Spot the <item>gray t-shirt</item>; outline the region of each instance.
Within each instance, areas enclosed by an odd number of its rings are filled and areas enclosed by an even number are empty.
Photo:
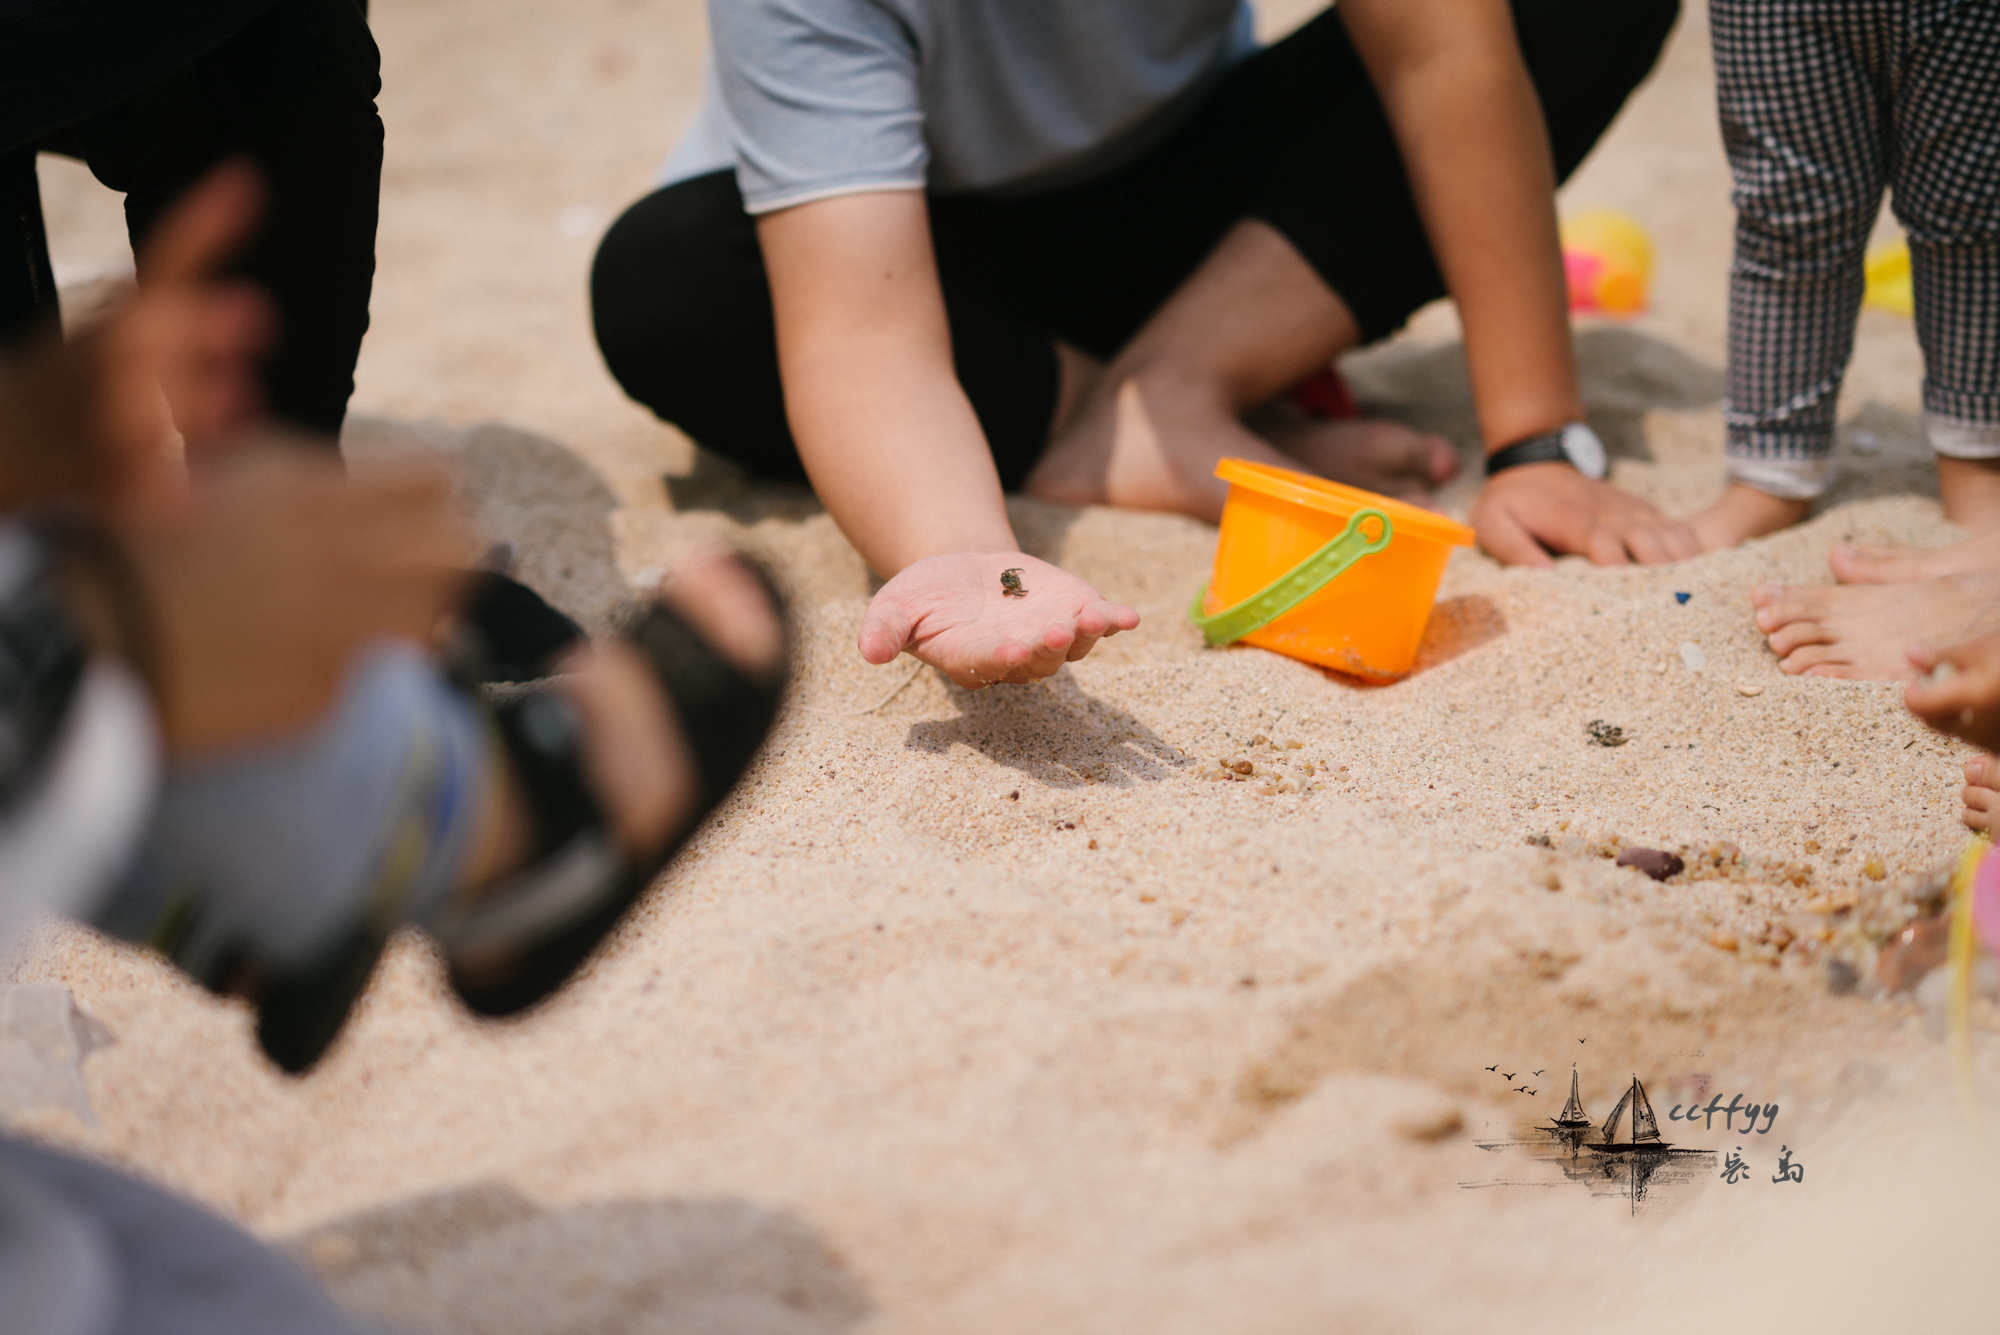
[[[760,213],[842,194],[927,187],[940,192],[1026,192],[1088,178],[1134,158],[1169,133],[1221,73],[1255,48],[1249,0],[710,0],[712,60],[697,120],[661,173],[661,185],[733,166],[749,212]]]

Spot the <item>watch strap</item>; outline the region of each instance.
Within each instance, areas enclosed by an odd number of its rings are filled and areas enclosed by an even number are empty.
[[[1564,427],[1531,436],[1504,447],[1487,456],[1484,465],[1485,475],[1490,477],[1512,468],[1535,463],[1555,462],[1574,465],[1563,447]]]

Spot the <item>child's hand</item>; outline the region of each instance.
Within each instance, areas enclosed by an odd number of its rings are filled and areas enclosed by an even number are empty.
[[[1905,700],[1908,708],[1935,729],[1974,744],[1990,752],[2000,750],[2000,636],[1987,636],[1964,642],[1941,652],[1922,646],[1908,651],[1909,660],[1923,676],[1906,687]]]
[[[427,644],[459,592],[469,554],[451,505],[448,479],[427,470],[376,471],[347,478],[337,461],[314,451],[269,447],[223,462],[183,504],[145,524],[129,524],[122,535],[147,602],[150,642],[133,646],[147,661],[168,748],[178,753],[201,753],[268,740],[313,724],[334,699],[353,653],[384,636]]]
[[[0,510],[64,500],[96,505],[114,514],[147,513],[178,500],[178,473],[165,452],[177,425],[192,447],[233,434],[251,422],[259,408],[255,369],[274,327],[268,301],[246,283],[217,279],[213,273],[244,240],[259,210],[260,188],[250,168],[230,164],[210,174],[167,213],[139,259],[145,287],[129,293],[105,317],[66,341],[53,330],[0,367]]]
[[[947,673],[959,685],[974,689],[1000,682],[1026,682],[1054,674],[1064,662],[1083,658],[1100,638],[1137,627],[1140,615],[1132,608],[1104,600],[1095,588],[1053,565],[1018,552],[984,554],[948,554],[915,562],[889,581],[872,600],[860,632],[859,648],[869,663],[886,664],[905,651]],[[1011,572],[1022,596],[1015,596],[1003,579]]]

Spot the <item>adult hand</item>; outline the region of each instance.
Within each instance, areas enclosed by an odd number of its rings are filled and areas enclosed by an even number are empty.
[[[1055,566],[1019,552],[939,555],[912,563],[884,585],[871,602],[859,635],[859,648],[869,663],[886,664],[905,651],[948,674],[959,686],[975,689],[999,682],[1027,682],[1054,674],[1064,662],[1082,659],[1100,638],[1137,627],[1140,615],[1132,608],[1104,600],[1095,588]],[[1003,579],[1011,570],[1023,594],[1015,597]]]
[[[1925,675],[1905,687],[1905,705],[1934,729],[1977,745],[1988,752],[2000,751],[2000,636],[1985,636],[1957,644],[1942,652],[1921,646],[1908,651],[1909,662]],[[1948,665],[1948,671],[1939,672],[1940,665]]]
[[[394,636],[428,644],[459,590],[469,553],[452,513],[447,479],[427,469],[344,476],[338,463],[314,451],[272,446],[229,460],[172,511],[120,531],[143,591],[151,644],[136,645],[149,671],[168,748],[189,754],[260,742],[310,725],[331,704],[352,655],[371,641]]]
[[[1599,565],[1664,564],[1698,555],[1702,547],[1691,528],[1658,512],[1652,506],[1604,481],[1590,479],[1564,463],[1538,463],[1512,468],[1488,480],[1470,513],[1482,547],[1503,563],[1545,567],[1553,565],[1551,554],[1583,554]]]

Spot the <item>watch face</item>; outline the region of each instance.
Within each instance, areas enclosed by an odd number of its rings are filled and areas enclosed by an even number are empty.
[[[1561,447],[1566,457],[1584,475],[1593,479],[1602,479],[1608,474],[1608,457],[1602,442],[1592,428],[1583,423],[1573,423],[1564,429],[1561,436]]]

